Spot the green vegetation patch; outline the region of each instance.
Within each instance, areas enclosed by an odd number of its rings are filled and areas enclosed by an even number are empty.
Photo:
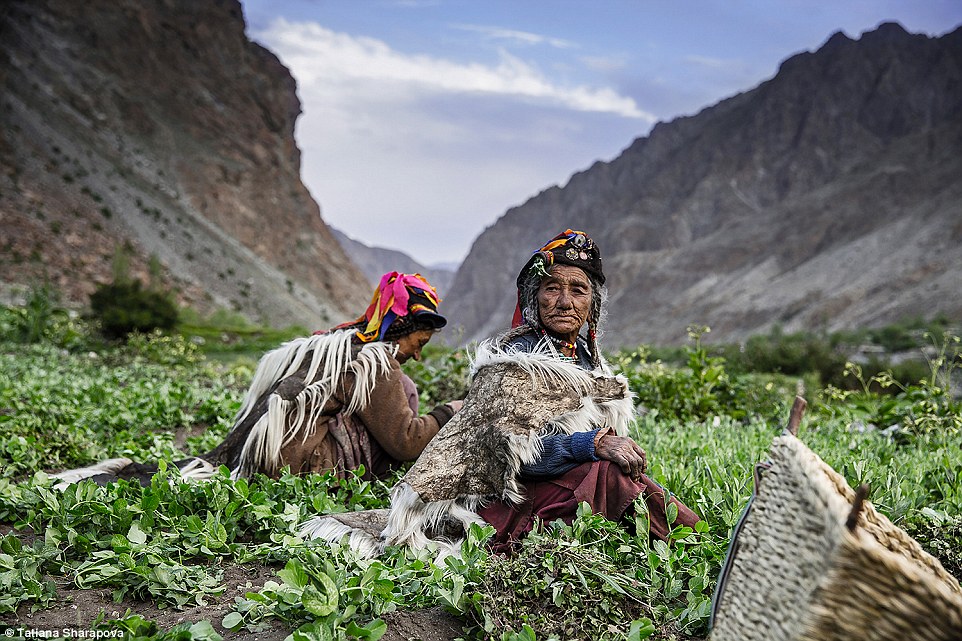
[[[40,300],[29,307],[0,310],[0,611],[4,622],[59,604],[58,588],[107,590],[117,600],[139,599],[170,608],[201,606],[223,598],[226,568],[250,562],[274,568],[276,578],[238,598],[222,620],[184,623],[167,630],[137,615],[90,623],[140,639],[218,639],[216,628],[253,634],[280,623],[297,639],[378,639],[386,630],[384,615],[398,611],[442,607],[463,620],[465,639],[703,639],[707,634],[709,604],[731,532],[751,492],[752,470],[784,423],[794,395],[806,384],[811,405],[799,436],[853,485],[870,483],[873,503],[958,575],[962,545],[962,441],[959,437],[960,406],[951,389],[951,372],[957,362],[956,341],[949,335],[929,349],[928,375],[908,384],[842,365],[854,388],[814,387],[810,374],[742,372],[720,353],[704,345],[697,327],[676,364],[658,360],[647,347],[610,356],[611,364],[628,379],[640,411],[631,433],[647,452],[651,476],[704,518],[696,528],[676,528],[668,544],[649,541],[644,503],[637,504],[631,524],[618,525],[582,510],[572,524],[542,523],[513,556],[491,556],[484,545],[491,528],[473,528],[459,558],[437,560],[433,552],[391,548],[380,560],[360,560],[348,548],[303,541],[297,526],[314,515],[387,506],[395,478],[375,483],[326,475],[232,480],[224,468],[208,483],[187,483],[164,465],[148,487],[120,481],[101,488],[87,481],[58,492],[46,473],[121,455],[140,461],[170,461],[209,450],[225,436],[253,373],[249,358],[287,338],[254,328],[201,320],[188,334],[132,334],[124,344],[104,344],[82,320]],[[423,408],[465,394],[468,368],[465,352],[431,345],[423,362],[406,366],[419,387]],[[225,353],[210,347],[225,335],[233,341]]]

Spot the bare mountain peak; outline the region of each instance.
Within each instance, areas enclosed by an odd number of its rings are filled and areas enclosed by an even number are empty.
[[[892,44],[899,45],[913,39],[929,39],[923,34],[911,34],[899,23],[895,21],[888,21],[880,23],[874,30],[867,31],[862,34],[861,40],[868,44]]]
[[[897,24],[885,24],[855,40],[839,32],[815,52],[801,53],[785,61],[774,78],[692,115],[656,125],[647,137],[636,139],[619,157],[574,175],[565,187],[549,189],[509,212],[477,239],[456,277],[450,302],[468,340],[506,329],[513,304],[514,266],[521,266],[534,247],[567,226],[585,230],[600,242],[611,289],[608,344],[683,341],[688,323],[710,324],[713,339],[736,339],[779,323],[787,329],[843,327],[888,322],[920,310],[962,315],[962,246],[945,238],[962,238],[957,206],[962,199],[962,63],[958,35],[934,38],[909,33]]]

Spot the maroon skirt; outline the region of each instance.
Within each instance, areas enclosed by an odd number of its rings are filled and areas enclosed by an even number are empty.
[[[662,487],[645,475],[634,481],[617,466],[605,460],[581,464],[556,479],[523,482],[526,497],[523,503],[515,505],[496,500],[477,510],[481,517],[496,529],[496,535],[488,544],[495,553],[509,552],[532,528],[536,517],[546,522],[560,519],[569,525],[574,519],[578,505],[582,502],[588,503],[594,513],[600,514],[613,521],[621,520],[637,497],[643,497],[648,509],[650,524],[650,535],[665,541],[673,525],[693,526],[700,519],[692,510],[672,496],[667,499],[678,507],[678,516],[673,524],[668,524],[666,512],[666,493]]]

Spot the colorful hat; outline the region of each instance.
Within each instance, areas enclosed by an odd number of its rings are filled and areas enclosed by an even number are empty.
[[[553,264],[564,264],[580,268],[601,286],[605,283],[605,277],[603,272],[600,251],[594,241],[583,232],[567,229],[534,253],[519,273],[517,280],[517,284],[520,289],[523,284],[531,275],[532,269],[536,273],[545,277]]]
[[[405,274],[397,272],[391,272],[383,275],[367,309],[363,315],[353,322],[343,324],[334,329],[357,326],[356,335],[361,342],[370,342],[384,339],[392,324],[400,318],[408,317],[437,329],[444,327],[448,320],[437,311],[440,300],[435,289],[419,274]]]
[[[597,287],[602,287],[605,281],[599,247],[585,232],[567,229],[534,253],[521,270],[517,279],[518,301],[512,319],[512,328],[518,328],[527,323],[537,322],[532,318],[526,319],[522,310],[525,305],[531,306],[537,304],[529,299],[522,304],[522,293],[526,287],[530,288],[548,274],[551,267],[556,264],[563,264],[577,267],[584,270]],[[596,367],[600,362],[597,347],[597,329],[601,309],[594,309],[588,320],[588,342]],[[528,316],[536,316],[535,312],[531,311]]]

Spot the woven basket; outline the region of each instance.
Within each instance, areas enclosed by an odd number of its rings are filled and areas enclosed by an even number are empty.
[[[785,640],[837,641],[846,640],[938,641],[962,640],[962,591],[958,581],[915,541],[866,502],[848,527],[846,522],[853,513],[855,493],[843,478],[793,435],[787,433],[775,439],[771,449],[771,466],[762,475],[749,511],[736,534],[716,597],[712,641]]]

